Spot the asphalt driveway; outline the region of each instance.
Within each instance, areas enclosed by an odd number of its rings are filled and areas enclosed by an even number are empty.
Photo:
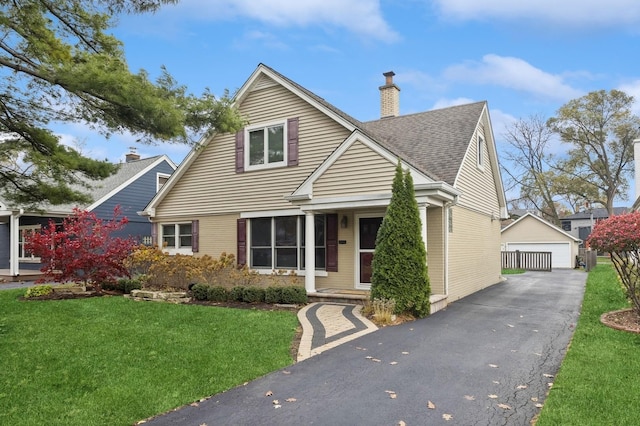
[[[394,327],[387,327],[239,387],[149,421],[150,425],[383,425],[478,425],[527,425],[538,412],[564,356],[578,317],[587,273],[575,270],[558,270],[550,273],[536,272],[510,276],[508,280],[453,303],[445,310],[424,319]]]

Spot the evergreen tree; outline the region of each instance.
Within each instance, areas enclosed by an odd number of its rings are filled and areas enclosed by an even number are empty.
[[[391,201],[377,235],[372,274],[371,299],[394,299],[396,303],[396,313],[409,313],[418,317],[423,317],[429,314],[429,305],[430,287],[427,273],[426,252],[422,236],[422,225],[414,191],[413,180],[409,172],[403,173],[400,161],[398,161],[392,187],[392,194]]]

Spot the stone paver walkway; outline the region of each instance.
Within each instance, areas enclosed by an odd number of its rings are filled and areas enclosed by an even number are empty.
[[[303,334],[298,351],[297,361],[301,361],[361,336],[377,330],[377,326],[370,321],[361,314],[362,305],[357,305],[319,302],[309,304],[298,312],[298,317],[303,329]]]

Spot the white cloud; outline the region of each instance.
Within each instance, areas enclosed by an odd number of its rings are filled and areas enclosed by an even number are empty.
[[[471,0],[433,0],[434,5],[444,17],[460,20],[481,20],[488,19],[536,21],[544,23],[565,26],[590,28],[594,26],[601,27],[632,27],[640,24],[640,3],[636,0],[561,0],[516,1],[510,0],[487,0],[483,1]]]
[[[634,96],[634,104],[632,108],[632,112],[636,115],[640,116],[640,80],[636,80],[629,83],[624,84],[619,87],[619,89],[629,95]]]
[[[361,36],[389,42],[393,42],[399,40],[399,35],[391,28],[382,15],[379,0],[306,0],[302,1],[280,0],[183,0],[175,8],[166,8],[175,12],[185,12],[193,17],[201,19],[233,19],[239,17],[249,18],[279,27],[289,27],[326,26],[344,28]]]
[[[562,76],[548,73],[519,58],[498,56],[494,54],[488,54],[483,57],[481,62],[471,61],[461,64],[451,66],[444,71],[445,78],[451,80],[479,84],[489,84],[529,93],[545,98],[564,101],[581,96],[582,92],[573,88],[565,82]]]
[[[473,99],[463,97],[459,97],[454,99],[448,99],[444,98],[437,100],[434,104],[432,109],[439,109],[448,107],[452,106],[463,105],[475,102]]]

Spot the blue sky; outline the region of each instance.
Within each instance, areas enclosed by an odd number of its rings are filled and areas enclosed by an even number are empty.
[[[379,86],[384,83],[383,72],[394,70],[394,82],[401,88],[400,105],[401,115],[457,104],[484,100],[488,103],[499,152],[504,148],[504,127],[514,120],[536,114],[550,117],[566,102],[595,90],[621,89],[638,99],[634,112],[640,115],[640,70],[637,66],[640,42],[640,3],[636,0],[545,0],[517,2],[510,0],[297,0],[183,0],[178,5],[164,6],[158,13],[120,17],[113,33],[123,41],[129,66],[134,72],[144,68],[154,78],[163,66],[193,93],[200,94],[207,86],[215,94],[237,90],[261,62],[275,69],[356,118],[364,121],[379,118]],[[143,157],[165,153],[178,164],[190,150],[180,145],[138,145],[130,135],[115,135],[107,141],[80,124],[57,127],[66,144],[76,139],[84,153],[95,158],[121,161],[132,145]],[[553,149],[561,152],[565,149],[559,143]],[[621,200],[616,205],[632,204]]]

